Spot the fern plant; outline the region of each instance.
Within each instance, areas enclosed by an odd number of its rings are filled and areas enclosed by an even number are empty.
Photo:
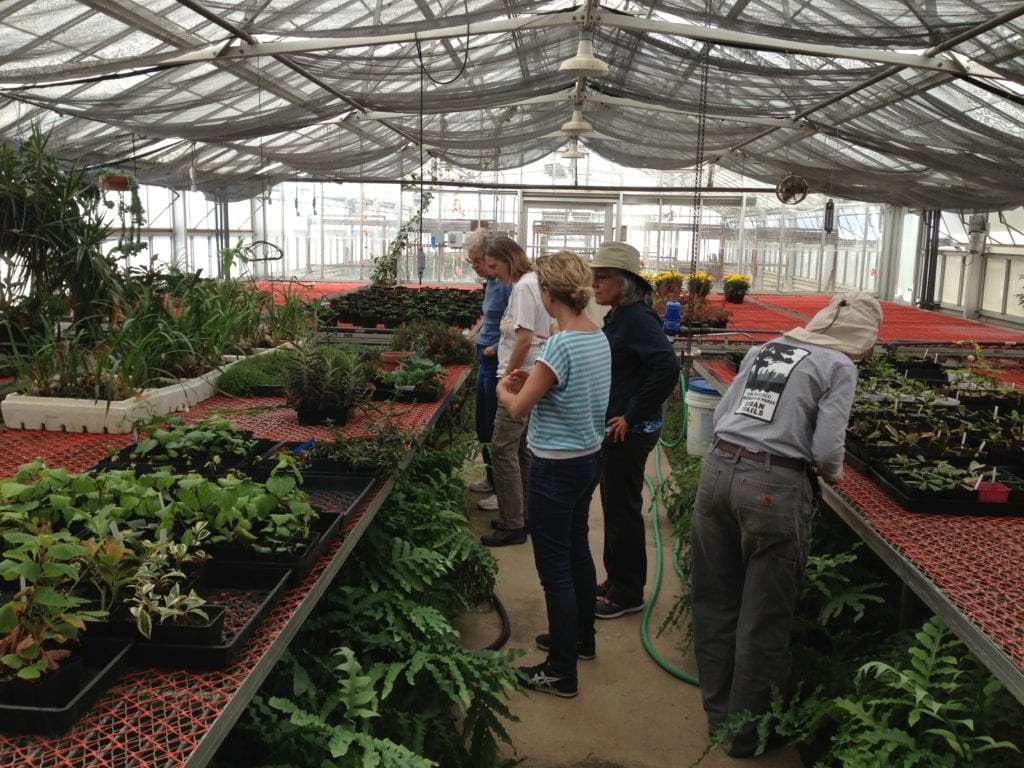
[[[1009,740],[999,739],[981,731],[981,725],[994,726],[985,716],[999,712],[1002,687],[963,647],[938,618],[933,618],[916,634],[917,646],[909,648],[905,662],[871,661],[857,671],[853,695],[836,698],[831,704],[838,727],[828,756],[843,766],[899,765],[908,767],[937,768],[969,765],[977,767],[1019,765],[1019,748]]]
[[[469,601],[492,590],[495,570],[490,554],[470,537],[464,510],[464,490],[459,474],[461,450],[433,451],[423,449],[402,478],[332,586],[291,645],[287,654],[249,707],[239,728],[218,756],[217,766],[270,765],[375,766],[451,766],[455,768],[498,768],[502,763],[498,744],[511,742],[503,722],[516,719],[508,709],[508,696],[519,687],[511,662],[523,652],[476,651],[463,648],[451,619]]]

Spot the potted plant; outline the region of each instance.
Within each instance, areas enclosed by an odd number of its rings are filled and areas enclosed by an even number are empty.
[[[733,303],[742,303],[750,287],[750,277],[746,275],[736,273],[732,273],[725,276],[723,283],[723,291],[726,302]]]
[[[713,277],[709,273],[702,271],[697,271],[686,275],[685,280],[688,292],[702,297],[707,296],[710,292],[713,281]]]
[[[443,366],[428,359],[415,355],[411,355],[400,359],[397,370],[385,375],[385,382],[397,391],[400,399],[424,402],[433,402],[439,397],[447,376],[447,371]]]
[[[194,588],[183,587],[185,573],[169,567],[169,561],[159,555],[146,560],[136,572],[133,595],[125,602],[138,630],[143,637],[163,643],[196,644],[216,644],[221,638],[226,610],[224,606],[209,606],[207,600],[196,592]]]
[[[349,409],[365,400],[367,395],[368,376],[366,364],[359,350],[346,347],[321,344],[311,339],[307,340],[288,353],[284,388],[288,404],[296,410],[300,424],[320,424],[330,420],[342,426],[347,420]]]
[[[413,352],[419,356],[443,364],[470,364],[475,358],[475,351],[472,341],[464,336],[462,332],[437,320],[411,322],[396,331],[390,346],[391,351]]]
[[[72,588],[80,578],[80,559],[86,552],[76,536],[64,531],[47,532],[29,525],[4,532],[5,551],[0,566],[0,576],[5,582],[18,584],[15,594],[0,607],[0,701],[45,706],[41,698],[54,707],[76,695],[81,682],[79,665],[68,663],[78,646],[79,638],[87,623],[104,619],[106,612],[88,607],[89,599],[72,594]],[[32,685],[48,680],[47,685]]]

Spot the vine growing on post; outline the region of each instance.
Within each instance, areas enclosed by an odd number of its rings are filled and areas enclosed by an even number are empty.
[[[372,284],[388,287],[394,287],[398,281],[398,263],[400,258],[409,244],[410,236],[418,230],[423,214],[429,206],[433,197],[433,193],[424,189],[417,183],[419,177],[415,174],[411,174],[409,182],[402,184],[402,190],[418,193],[419,197],[415,212],[408,222],[400,227],[385,253],[373,259],[374,267],[370,277]]]

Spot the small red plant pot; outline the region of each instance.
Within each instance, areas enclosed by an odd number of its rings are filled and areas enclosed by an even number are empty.
[[[982,481],[977,485],[978,498],[979,502],[990,503],[1007,503],[1009,496],[1010,488],[1002,483],[991,481]]]

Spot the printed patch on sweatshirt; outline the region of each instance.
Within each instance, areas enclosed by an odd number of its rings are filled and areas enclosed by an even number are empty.
[[[764,344],[755,357],[736,411],[737,415],[745,415],[766,422],[773,421],[778,403],[793,371],[802,359],[811,354],[808,350],[778,342]]]

